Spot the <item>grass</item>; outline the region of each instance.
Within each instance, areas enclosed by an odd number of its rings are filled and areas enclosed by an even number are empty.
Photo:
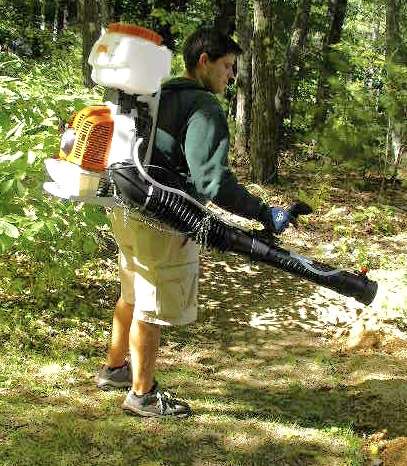
[[[145,420],[124,415],[120,407],[124,392],[99,392],[94,386],[93,375],[103,361],[108,340],[111,314],[118,288],[113,252],[105,250],[102,255],[84,263],[71,282],[53,290],[43,288],[43,297],[37,300],[40,283],[30,288],[28,279],[21,276],[21,256],[17,265],[12,254],[1,266],[10,280],[0,285],[2,300],[0,316],[0,462],[1,466],[34,465],[188,465],[363,466],[379,455],[379,448],[368,436],[387,429],[390,439],[405,435],[407,394],[406,352],[401,344],[360,352],[346,352],[331,337],[332,326],[320,322],[327,304],[347,313],[346,302],[319,294],[318,288],[258,264],[247,264],[241,257],[207,253],[202,254],[200,318],[196,325],[165,330],[158,365],[158,378],[163,385],[190,403],[196,415],[186,420]],[[12,294],[13,278],[22,281],[19,291]]]
[[[191,370],[190,364],[174,362],[169,368],[165,358],[161,360],[161,380],[189,399],[196,413],[193,418],[179,422],[168,420],[142,420],[123,415],[119,406],[124,394],[98,392],[91,381],[96,361],[76,362],[62,358],[45,360],[41,355],[1,357],[2,364],[7,365],[7,388],[2,388],[0,433],[2,465],[142,464],[173,465],[205,464],[252,465],[287,464],[361,464],[360,441],[350,427],[312,427],[312,421],[294,412],[289,420],[284,412],[294,397],[298,398],[299,388],[290,384],[286,391],[276,391],[272,387],[258,387],[252,375],[238,382],[239,365],[235,368],[236,374],[232,377],[223,370],[209,376],[205,366],[199,363],[200,349],[188,344],[185,348],[189,361],[193,354],[198,360]],[[217,350],[217,366],[229,363],[230,357]],[[163,349],[168,352],[168,343]],[[296,406],[301,411],[301,403]]]

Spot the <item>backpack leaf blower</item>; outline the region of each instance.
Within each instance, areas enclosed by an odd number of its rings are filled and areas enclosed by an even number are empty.
[[[45,160],[47,170],[53,181],[44,183],[44,189],[55,196],[73,201],[92,203],[108,206],[126,206],[165,224],[202,245],[224,252],[235,252],[256,261],[267,264],[347,296],[367,305],[372,302],[377,292],[377,283],[369,279],[364,271],[356,273],[341,270],[281,248],[274,238],[264,238],[258,231],[248,231],[224,221],[176,185],[169,186],[169,181],[176,175],[158,170],[155,174],[150,162],[156,128],[160,95],[160,80],[169,74],[171,53],[160,44],[160,37],[153,32],[137,26],[113,24],[94,46],[88,61],[93,67],[92,78],[95,82],[113,90],[105,105],[87,107],[72,116],[65,128],[58,157]],[[309,214],[311,210],[305,203],[296,203],[288,209],[294,220],[300,215]]]

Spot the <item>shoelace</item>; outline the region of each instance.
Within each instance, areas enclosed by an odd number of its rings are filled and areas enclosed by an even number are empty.
[[[175,406],[176,404],[176,400],[171,397],[170,393],[157,391],[156,394],[157,399],[160,407],[160,412],[162,415],[166,413],[165,412],[168,405],[171,408]]]

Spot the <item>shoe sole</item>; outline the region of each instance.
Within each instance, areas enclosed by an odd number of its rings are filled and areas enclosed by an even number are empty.
[[[117,390],[129,390],[131,387],[131,383],[127,382],[116,382],[112,383],[111,381],[101,379],[103,380],[98,380],[96,383],[97,388],[104,391]]]
[[[192,412],[173,414],[164,415],[156,413],[152,413],[140,410],[135,409],[137,408],[132,408],[126,407],[122,405],[122,408],[127,415],[130,415],[143,417],[166,418],[184,418],[188,417],[192,415]]]

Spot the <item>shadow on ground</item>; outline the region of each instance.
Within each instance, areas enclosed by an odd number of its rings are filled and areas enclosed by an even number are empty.
[[[290,466],[362,464],[361,440],[364,435],[386,429],[391,438],[405,435],[407,423],[407,371],[404,358],[374,350],[363,353],[343,353],[331,345],[325,334],[326,324],[320,317],[329,306],[342,307],[343,312],[348,312],[340,298],[326,301],[315,286],[268,267],[247,263],[239,257],[203,254],[199,320],[195,325],[165,330],[159,364],[159,381],[166,387],[191,403],[196,416],[181,422],[172,420],[143,420],[123,415],[120,406],[124,393],[99,393],[93,385],[93,373],[104,356],[99,346],[97,355],[83,367],[74,366],[72,378],[63,375],[46,378],[21,355],[0,386],[0,464],[5,465],[164,465],[263,465]],[[6,367],[8,354],[2,353],[0,361]],[[115,296],[109,297],[112,306]]]

